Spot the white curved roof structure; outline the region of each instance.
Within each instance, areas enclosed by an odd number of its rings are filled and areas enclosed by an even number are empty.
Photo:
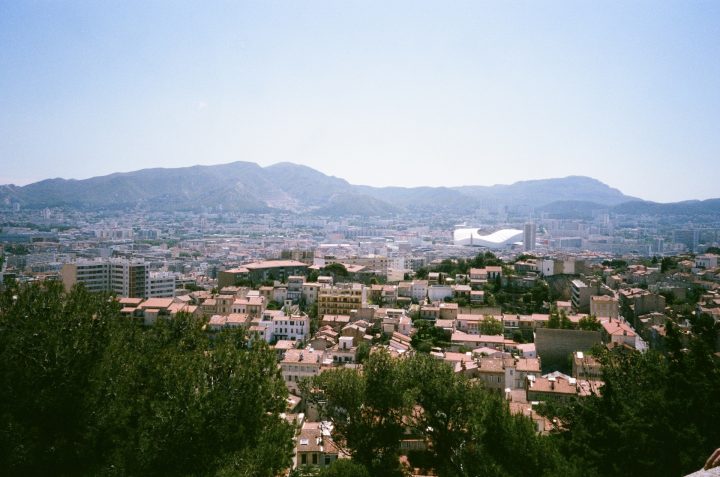
[[[513,243],[523,240],[523,231],[516,229],[502,229],[488,235],[480,235],[478,229],[464,228],[459,228],[454,231],[454,245],[467,245],[482,246],[490,248],[502,248]]]

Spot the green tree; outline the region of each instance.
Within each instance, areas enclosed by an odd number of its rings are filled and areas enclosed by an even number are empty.
[[[560,328],[565,329],[572,329],[573,327],[572,323],[568,317],[564,309],[560,311]]]
[[[362,364],[366,361],[370,354],[371,347],[366,341],[362,341],[358,346],[356,352],[356,363]]]
[[[486,335],[498,335],[503,334],[504,328],[503,323],[492,316],[487,315],[479,324],[481,334]]]
[[[80,286],[66,297],[61,283],[55,281],[22,286],[14,282],[7,285],[0,304],[0,444],[0,473],[7,475],[66,475],[86,472],[92,464],[92,457],[88,463],[83,456],[87,449],[84,402],[87,390],[92,384],[90,377],[91,371],[103,354],[108,338],[107,329],[109,320],[117,314],[118,306],[101,295],[92,295]]]
[[[416,350],[423,352],[429,352],[432,347],[444,347],[448,346],[450,342],[451,334],[448,330],[436,327],[434,323],[430,321],[422,319],[418,319],[413,322],[417,332],[413,335],[411,343]]]
[[[675,261],[670,257],[663,257],[661,261],[661,271],[662,273],[666,273],[678,267]]]
[[[454,370],[444,362],[427,355],[418,354],[401,359],[391,359],[385,352],[372,353],[364,372],[346,369],[328,371],[303,384],[304,392],[312,401],[320,404],[321,415],[335,423],[335,438],[349,448],[355,462],[363,464],[371,475],[397,474],[397,447],[401,438],[406,435],[428,440],[428,452],[411,455],[411,461],[418,460],[444,477],[483,475],[523,476],[528,475],[586,475],[577,471],[559,454],[553,440],[537,434],[533,422],[524,416],[513,415],[502,396],[489,391],[477,382]],[[376,450],[389,458],[380,460],[372,456]]]
[[[183,313],[149,327],[120,315],[118,302],[78,287],[66,295],[60,283],[48,283],[10,287],[0,297],[0,473],[4,475],[205,475],[228,474],[273,477],[290,463],[293,429],[279,414],[285,410],[287,391],[278,370],[275,355],[262,340],[249,343],[244,330],[223,331],[212,338],[203,330],[205,321]]]
[[[699,336],[692,337],[688,349],[684,350],[674,326],[667,326],[667,356],[651,350],[645,353],[599,350],[597,357],[603,363],[603,385],[601,394],[574,401],[557,413],[566,430],[555,435],[565,455],[582,456],[586,468],[601,475],[671,476],[684,475],[699,469],[720,440],[720,431],[716,423],[720,421],[720,410],[716,404],[716,396],[720,395],[720,365],[712,356],[712,348]]]
[[[332,275],[335,277],[345,277],[349,276],[347,268],[341,263],[330,263],[323,268],[323,271]]]
[[[593,331],[599,331],[603,328],[601,324],[594,315],[589,315],[581,318],[578,325],[580,330]]]
[[[331,421],[334,425],[334,438],[339,445],[349,451],[353,459],[367,468],[375,476],[386,476],[399,475],[399,452],[400,440],[404,432],[403,418],[408,412],[411,403],[407,400],[403,391],[397,384],[402,377],[394,360],[386,351],[382,350],[370,355],[364,366],[362,374],[350,369],[336,369],[325,372],[309,381],[301,383],[302,394],[308,401],[317,405],[322,419]]]
[[[561,327],[561,322],[560,315],[555,307],[553,305],[550,312],[547,327],[553,329],[557,329]]]

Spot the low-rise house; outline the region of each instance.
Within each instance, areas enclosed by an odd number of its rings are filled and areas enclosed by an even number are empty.
[[[311,339],[308,344],[314,349],[321,351],[331,348],[337,344],[337,340],[325,335],[319,336],[317,335]]]
[[[404,316],[399,319],[397,331],[401,334],[407,336],[411,336],[415,329],[414,329],[412,321],[409,316]]]
[[[250,318],[247,314],[240,314],[232,313],[227,315],[213,315],[208,322],[208,329],[212,331],[219,331],[224,328],[236,328],[242,326],[249,326]]]
[[[600,362],[592,356],[581,351],[573,353],[572,374],[573,377],[579,380],[597,380],[602,378],[602,367]]]
[[[550,318],[549,314],[543,314],[535,313],[531,315],[533,325],[533,329],[542,328],[548,328],[549,317]]]
[[[434,321],[438,319],[440,314],[440,309],[438,306],[426,305],[422,305],[420,308],[420,318],[427,320]]]
[[[666,304],[665,297],[640,288],[632,288],[628,289],[619,290],[620,304],[630,308],[635,316],[624,316],[624,318],[629,320],[635,317],[653,312],[664,312]]]
[[[137,308],[137,309],[143,316],[145,324],[154,324],[157,319],[162,317],[169,318],[171,315],[170,308],[174,301],[174,298],[151,298],[142,302]]]
[[[453,286],[453,293],[455,298],[470,301],[472,289],[469,285],[457,284]]]
[[[332,425],[328,422],[304,422],[296,439],[295,454],[295,467],[310,466],[327,467],[342,455],[341,451],[332,439]]]
[[[428,295],[428,299],[432,302],[443,301],[447,298],[452,298],[453,294],[453,290],[451,286],[447,285],[430,285],[427,291]]]
[[[577,382],[575,378],[567,378],[553,376],[547,377],[536,377],[528,376],[526,380],[526,398],[528,402],[539,401],[537,402],[552,401],[565,401],[578,396]]]
[[[602,333],[604,343],[618,345],[627,345],[634,348],[636,344],[636,333],[626,322],[618,320],[609,320],[601,323],[603,328]]]
[[[506,340],[503,335],[476,335],[465,333],[461,331],[454,331],[451,336],[451,341],[452,345],[457,347],[464,346],[470,349],[485,347],[497,349],[503,349],[508,344],[516,344],[511,340]]]
[[[348,336],[353,338],[355,343],[359,343],[364,340],[364,338],[368,331],[369,327],[368,323],[361,320],[345,326],[341,331],[341,336]]]
[[[459,314],[455,322],[457,330],[469,334],[477,335],[480,334],[480,321],[484,319],[484,317],[480,315]]]
[[[487,270],[484,268],[470,268],[469,275],[471,288],[476,289],[476,290],[481,288],[487,283],[488,277]]]
[[[475,363],[478,366],[473,370],[471,375],[483,383],[486,388],[498,392],[503,392],[506,387],[505,381],[504,358],[487,357],[483,357],[476,360]]]
[[[536,358],[538,357],[535,343],[522,343],[515,346],[519,353],[520,357],[527,358]]]
[[[278,361],[281,361],[288,350],[295,349],[296,343],[291,341],[285,340],[279,340],[273,345],[273,349],[275,350],[277,355]],[[293,396],[292,395],[291,398],[299,399]]]
[[[327,350],[334,364],[341,364],[354,363],[356,358],[357,348],[353,342],[353,338],[349,336],[344,336],[339,338],[339,343],[331,348]]]
[[[427,297],[428,280],[414,280],[411,284],[411,298],[421,303],[425,301]]]
[[[525,358],[511,357],[504,360],[505,378],[505,388],[516,389],[522,389],[525,385],[526,380],[529,375],[537,378],[541,376],[541,371],[540,360],[537,358]]]
[[[572,303],[569,301],[556,301],[556,307],[559,314],[561,311],[565,311],[566,314],[570,314],[572,311]]]
[[[470,303],[473,305],[478,305],[484,303],[485,299],[485,292],[482,290],[472,290],[470,294]]]
[[[216,301],[214,298],[209,298],[204,300],[200,306],[203,314],[206,317],[218,314],[217,310]]]
[[[252,317],[260,317],[266,307],[267,302],[265,296],[252,296],[248,295],[247,297],[235,300],[232,306],[232,313],[242,313],[250,315]]]
[[[704,254],[695,256],[695,268],[702,269],[713,269],[718,267],[718,260],[719,256],[715,254]]]
[[[328,368],[332,366],[332,358],[329,358],[324,351],[309,349],[288,349],[280,363],[281,373],[288,389],[293,394],[299,394],[299,383],[302,379],[319,375],[322,368]]]
[[[399,333],[393,333],[388,344],[389,349],[399,354],[403,354],[409,352],[412,348],[411,343],[411,339],[407,336],[403,335]]]
[[[220,294],[220,295],[215,296],[215,313],[219,314],[224,315],[231,313],[231,310],[235,297],[231,295]]]
[[[459,312],[459,308],[457,303],[439,303],[438,307],[439,309],[438,319],[453,320],[457,318]]]
[[[440,328],[451,332],[455,330],[456,321],[454,320],[446,320],[440,319],[435,321],[434,325],[436,328]]]
[[[350,323],[350,315],[323,315],[319,325],[324,326],[329,326],[335,330],[338,331]]]
[[[506,333],[511,333],[514,331],[519,329],[519,325],[520,317],[519,315],[511,314],[505,314],[501,316],[503,327]]]

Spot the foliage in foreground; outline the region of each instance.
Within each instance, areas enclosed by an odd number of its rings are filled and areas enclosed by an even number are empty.
[[[277,369],[274,355],[262,341],[248,346],[242,331],[225,332],[212,339],[202,330],[203,321],[181,314],[171,320],[161,320],[151,327],[120,317],[116,303],[78,287],[66,295],[58,283],[29,286],[12,286],[0,296],[0,473],[7,475],[220,475],[273,476],[290,464],[292,429],[277,415],[284,410],[287,392]]]
[[[203,322],[183,314],[149,328],[119,316],[117,303],[78,288],[66,295],[60,284],[50,283],[10,287],[0,295],[0,475],[191,475],[274,476],[289,465],[293,429],[277,416],[284,410],[287,391],[279,375],[273,354],[262,341],[249,345],[242,331],[226,331],[211,339],[202,329]],[[428,440],[429,452],[411,456],[411,463],[436,469],[441,477],[551,475],[615,476],[625,475],[677,477],[697,470],[714,448],[720,446],[720,365],[712,353],[719,325],[702,315],[693,320],[695,336],[684,350],[676,329],[668,324],[665,353],[600,352],[606,383],[601,396],[588,397],[563,406],[548,406],[549,415],[559,417],[564,429],[550,436],[538,436],[530,419],[512,415],[502,397],[489,391],[426,354],[395,360],[384,352],[369,353],[362,372],[346,369],[331,370],[304,384],[306,397],[319,406],[322,417],[335,423],[335,436],[353,458],[320,471],[317,475],[401,476],[400,441],[406,437]]]
[[[556,475],[611,476],[624,475],[677,477],[696,471],[720,443],[720,407],[716,404],[720,391],[720,365],[712,353],[717,326],[706,318],[698,318],[695,323],[696,336],[687,350],[682,350],[676,333],[671,327],[668,332],[671,351],[666,356],[656,352],[641,353],[618,350],[598,352],[605,369],[602,395],[577,399],[567,404],[545,406],[549,417],[559,417],[563,428],[547,437],[536,434],[533,423],[525,417],[511,415],[507,404],[501,396],[454,372],[449,366],[425,354],[394,360],[385,352],[372,352],[363,371],[337,370],[326,372],[306,383],[304,391],[307,398],[318,404],[322,417],[335,423],[335,436],[356,462],[364,466],[374,476],[402,475],[398,461],[401,439],[416,438],[429,441],[429,451],[422,454],[417,467],[433,467],[441,477]]]
[[[403,471],[399,464],[400,442],[403,438],[427,439],[431,446],[424,460],[442,476],[507,475],[574,475],[573,470],[553,448],[549,439],[538,435],[532,422],[527,418],[510,414],[509,407],[499,394],[490,393],[479,384],[453,372],[450,367],[428,355],[420,354],[404,359],[394,359],[381,350],[370,355],[362,372],[346,369],[328,371],[303,384],[305,397],[318,405],[322,418],[333,421],[335,437],[357,463],[361,464],[374,476],[401,476]]]
[[[603,365],[604,386],[601,395],[578,400],[565,407],[550,409],[550,413],[559,415],[567,430],[554,436],[564,453],[582,459],[587,467],[596,469],[600,475],[670,476],[675,477],[691,473],[700,468],[713,450],[720,446],[720,407],[717,400],[720,395],[720,364],[712,353],[718,326],[708,316],[694,318],[694,336],[688,349],[682,349],[677,330],[669,323],[667,331],[667,355],[652,351],[643,354],[604,350],[598,355]]]

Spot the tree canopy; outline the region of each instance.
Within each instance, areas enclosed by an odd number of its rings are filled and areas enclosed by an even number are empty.
[[[480,384],[454,372],[451,367],[429,355],[421,354],[394,360],[387,352],[380,350],[370,354],[363,372],[347,369],[327,371],[303,384],[304,396],[318,405],[321,418],[333,422],[335,440],[348,451],[354,461],[362,465],[374,476],[388,476],[403,475],[399,464],[400,442],[405,437],[425,439],[429,442],[428,452],[422,453],[422,461],[436,470],[440,476],[454,477],[480,475],[578,475],[553,447],[549,438],[537,434],[533,422],[526,417],[511,414],[507,403],[501,395],[487,390]]]
[[[261,341],[249,341],[242,330],[222,332],[212,339],[203,329],[204,321],[183,313],[149,327],[129,318],[120,316],[118,303],[106,296],[91,294],[79,287],[66,294],[59,283],[48,282],[40,285],[11,286],[0,296],[0,473],[7,475],[213,475],[225,473],[271,477],[290,464],[293,429],[278,415],[285,410],[287,391],[277,369],[274,353]]]
[[[689,349],[683,350],[677,331],[669,323],[668,336],[668,353],[664,355],[655,351],[645,353],[600,349],[597,357],[603,365],[603,385],[600,396],[590,396],[551,410],[551,414],[558,415],[564,424],[564,431],[555,435],[562,452],[582,460],[584,466],[599,475],[672,476],[686,475],[702,467],[704,461],[720,443],[720,408],[717,404],[717,398],[720,394],[720,365],[712,353],[711,342],[718,331],[706,320],[691,341]]]

